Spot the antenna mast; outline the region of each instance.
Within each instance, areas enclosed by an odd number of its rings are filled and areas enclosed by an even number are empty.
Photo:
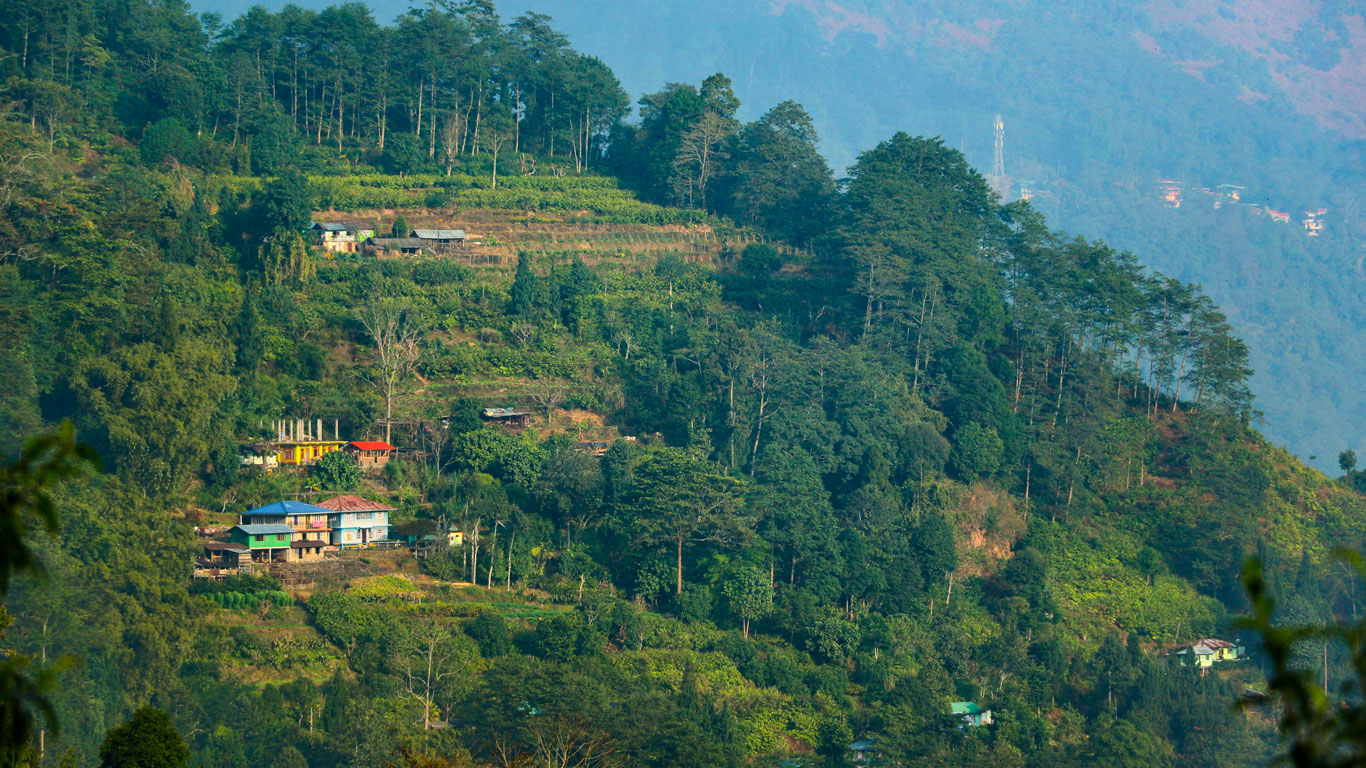
[[[992,187],[1003,199],[1007,192],[1007,185],[1004,162],[1004,126],[1002,117],[999,113],[995,116],[994,125],[994,152],[991,176]]]

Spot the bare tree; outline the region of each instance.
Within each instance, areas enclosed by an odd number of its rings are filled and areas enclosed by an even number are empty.
[[[526,388],[528,397],[540,407],[545,413],[547,427],[550,425],[551,411],[560,405],[567,399],[568,385],[563,381],[551,379],[544,379],[531,381]]]
[[[450,431],[438,420],[425,419],[418,422],[415,427],[415,433],[421,446],[430,459],[438,480],[450,460],[445,454],[445,450],[450,442]]]
[[[484,127],[480,142],[491,157],[492,161],[492,189],[497,189],[497,176],[498,160],[501,149],[514,135],[507,120],[495,120],[490,118]]]
[[[707,187],[728,155],[724,148],[726,139],[734,132],[733,121],[709,110],[682,139],[673,163],[674,174],[673,183],[675,195],[679,202],[691,207],[705,207],[707,202]]]
[[[377,302],[364,309],[361,314],[360,320],[375,345],[378,380],[374,382],[380,387],[385,403],[385,441],[389,442],[391,437],[393,406],[401,386],[414,371],[420,354],[419,337],[422,329],[413,309],[393,302]]]
[[[433,727],[432,714],[437,711],[439,700],[454,698],[458,684],[472,669],[479,655],[464,636],[455,634],[449,627],[433,621],[425,621],[415,625],[401,644],[395,658],[395,663],[406,691],[423,708],[423,726],[426,731]]]
[[[622,764],[622,759],[610,734],[595,729],[578,718],[541,716],[533,718],[524,727],[537,764],[562,768],[608,768]]]
[[[466,119],[459,109],[454,109],[448,116],[443,125],[441,134],[444,162],[447,177],[449,177],[460,151],[466,126]]]

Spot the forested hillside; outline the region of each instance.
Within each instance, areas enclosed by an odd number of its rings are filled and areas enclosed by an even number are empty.
[[[696,82],[716,70],[730,74],[752,120],[781,100],[796,99],[808,107],[823,138],[822,149],[839,172],[868,147],[897,130],[942,137],[986,173],[993,166],[993,116],[1005,119],[1005,168],[1012,200],[1027,192],[1055,226],[1132,251],[1144,265],[1203,285],[1253,347],[1254,379],[1268,436],[1324,470],[1343,447],[1361,448],[1363,402],[1357,382],[1366,368],[1355,338],[1366,326],[1362,295],[1363,175],[1363,19],[1352,3],[1285,4],[1258,0],[1145,2],[1039,3],[992,0],[953,3],[687,0],[660,3],[511,0],[505,8],[548,12],[584,48],[614,67],[631,93],[649,93],[662,82]],[[1223,184],[1245,186],[1244,200],[1290,214],[1283,225],[1230,206],[1217,210],[1199,190]],[[1162,207],[1159,182],[1165,179],[1182,183],[1187,193],[1180,211]],[[1328,210],[1323,237],[1304,238],[1303,211]],[[401,3],[373,2],[381,17],[398,12]],[[621,47],[622,35],[643,44]]]
[[[1255,431],[1249,348],[1201,288],[1142,268],[1132,254],[1059,231],[1026,202],[1003,202],[958,149],[900,132],[868,145],[837,185],[806,109],[788,100],[745,123],[732,81],[720,74],[648,94],[636,122],[614,74],[532,13],[503,24],[487,2],[420,8],[383,27],[359,4],[200,21],[179,4],[80,0],[4,10],[0,145],[0,414],[5,432],[4,665],[8,764],[181,765],[311,768],[402,766],[1242,766],[1267,762],[1278,749],[1273,710],[1230,706],[1268,691],[1259,645],[1231,621],[1249,608],[1238,576],[1245,557],[1260,556],[1286,619],[1307,623],[1358,615],[1357,579],[1328,552],[1365,546],[1366,481],[1346,454],[1338,481],[1306,467]],[[341,493],[389,511],[391,547],[363,546],[219,580],[201,561],[245,512],[284,500],[318,502]],[[282,422],[317,418],[317,433],[397,450],[365,469],[344,450],[266,472]],[[102,460],[76,477],[34,460],[64,443],[20,445],[22,435],[57,435],[66,421]],[[395,244],[393,250],[331,248],[310,222],[342,222]],[[1335,684],[1352,676],[1343,647],[1303,647],[1295,662]],[[420,233],[457,227],[461,245],[428,250]],[[43,531],[43,483],[52,483],[53,531]],[[26,536],[9,514],[33,497]],[[245,553],[271,531],[242,528]]]

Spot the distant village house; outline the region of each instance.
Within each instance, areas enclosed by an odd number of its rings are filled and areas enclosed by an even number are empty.
[[[1318,209],[1304,212],[1304,216],[1302,223],[1308,237],[1318,237],[1324,229],[1324,218],[1328,212],[1326,208],[1320,208]]]
[[[951,713],[960,718],[963,724],[959,727],[976,727],[992,725],[992,712],[981,707],[974,702],[966,701],[951,702]]]
[[[273,444],[275,449],[276,461],[279,465],[305,466],[314,463],[324,455],[341,449],[347,442],[339,439],[339,423],[334,419],[333,439],[326,439],[323,427],[323,420],[285,419],[272,422],[272,430],[276,437]]]
[[[531,415],[531,411],[527,409],[497,407],[483,409],[482,416],[486,421],[513,429],[521,429],[525,427],[528,419]]]
[[[337,513],[332,522],[331,545],[342,548],[364,547],[389,539],[389,514],[393,509],[383,504],[352,495],[340,495],[321,502],[317,506]]]
[[[363,469],[378,469],[387,464],[394,454],[395,447],[383,441],[352,441],[343,446],[343,450],[353,457]]]
[[[248,550],[250,561],[258,563],[279,562],[288,562],[290,553],[290,542],[294,534],[293,528],[283,524],[240,524],[229,530],[230,542]]]
[[[466,239],[466,232],[461,229],[414,229],[412,236],[421,241],[432,250],[439,253],[447,252],[464,246]]]
[[[413,237],[375,237],[364,241],[365,254],[373,256],[396,255],[417,255],[429,249],[429,244],[424,240]]]
[[[315,235],[317,244],[329,252],[340,253],[356,253],[358,245],[375,236],[376,230],[346,223],[330,222],[318,222],[313,224],[311,228]]]
[[[1217,638],[1205,638],[1178,648],[1170,653],[1178,659],[1182,666],[1193,666],[1199,669],[1207,669],[1217,663],[1242,659],[1246,657],[1246,651],[1244,646]]]
[[[277,468],[280,462],[274,444],[264,443],[244,444],[239,446],[239,456],[240,466],[246,468],[259,467],[268,472]]]

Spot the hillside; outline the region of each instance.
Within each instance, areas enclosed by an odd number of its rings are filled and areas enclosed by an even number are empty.
[[[1241,575],[1247,557],[1261,561],[1282,622],[1320,623],[1359,615],[1358,577],[1331,552],[1366,549],[1366,476],[1346,454],[1337,480],[1308,467],[1258,433],[1249,347],[1210,294],[1101,241],[1068,235],[1032,205],[1002,201],[965,155],[941,139],[896,133],[868,145],[840,185],[818,150],[811,116],[788,101],[747,122],[728,78],[665,85],[632,122],[614,75],[533,16],[504,24],[483,4],[425,7],[380,27],[358,5],[249,15],[207,30],[177,6],[134,2],[124,15],[77,3],[70,12],[26,6],[33,40],[0,27],[13,102],[0,116],[0,389],[0,426],[16,440],[4,451],[0,626],[11,719],[0,757],[26,768],[57,764],[132,766],[152,750],[173,764],[255,768],[505,768],[524,765],[839,768],[872,763],[1032,768],[1262,765],[1280,751],[1275,707],[1232,708],[1274,692],[1266,648],[1234,620],[1250,606]],[[1292,665],[1336,691],[1355,674],[1350,649],[1308,640],[1296,647]],[[55,64],[82,39],[81,66]]]
[[[1145,265],[1205,286],[1254,346],[1255,389],[1267,434],[1325,472],[1343,447],[1361,448],[1363,401],[1355,383],[1366,371],[1366,360],[1349,340],[1366,328],[1366,305],[1361,301],[1363,122],[1362,16],[1348,3],[1115,2],[1062,5],[1004,2],[938,4],[791,2],[720,3],[703,0],[667,4],[542,2],[505,2],[507,14],[540,11],[616,70],[631,94],[649,94],[665,82],[697,82],[716,71],[732,77],[747,120],[789,97],[806,105],[822,138],[821,148],[836,168],[846,167],[862,151],[895,130],[942,137],[984,171],[993,168],[993,115],[1004,116],[1008,199],[1030,190],[1033,203],[1058,227],[1134,252]],[[1212,209],[1195,192],[1222,184],[1243,185],[1249,200],[1292,215],[1289,228]],[[1187,206],[1178,212],[1161,207],[1162,179],[1180,180],[1187,189]],[[1328,208],[1327,238],[1302,238],[1302,211]],[[616,44],[623,33],[646,42],[639,51]],[[399,9],[376,2],[381,18]]]

